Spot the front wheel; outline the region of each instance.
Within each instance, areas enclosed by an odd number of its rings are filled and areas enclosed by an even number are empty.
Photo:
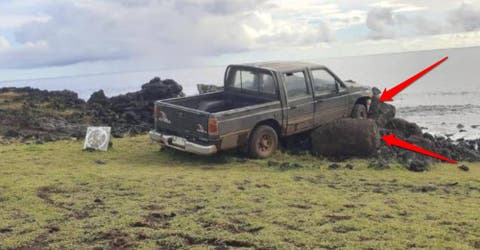
[[[276,132],[272,127],[265,125],[261,125],[256,128],[253,132],[250,138],[249,143],[249,155],[254,158],[267,158],[271,156],[277,150],[278,146],[278,136]]]
[[[367,109],[365,105],[361,104],[357,103],[359,104],[355,104],[352,110],[352,115],[351,113],[352,118],[359,119],[367,119],[368,113],[367,114]]]

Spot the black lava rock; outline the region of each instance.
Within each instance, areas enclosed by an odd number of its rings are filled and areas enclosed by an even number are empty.
[[[462,165],[458,167],[459,169],[466,172],[469,171],[469,167],[465,165]]]
[[[415,159],[408,165],[408,169],[411,171],[416,172],[421,172],[429,170],[429,165],[427,161],[425,160]]]
[[[337,164],[338,163],[334,163],[330,165],[329,164],[328,168],[334,170],[332,169],[337,169],[341,168],[341,165]]]

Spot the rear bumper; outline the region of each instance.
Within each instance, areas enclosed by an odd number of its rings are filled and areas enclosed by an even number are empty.
[[[182,151],[188,152],[200,155],[212,155],[218,152],[216,145],[202,145],[188,141],[185,138],[175,137],[184,140],[185,145],[176,145],[171,142],[175,136],[171,135],[163,134],[156,131],[150,131],[149,134],[151,140],[161,144],[162,145]]]

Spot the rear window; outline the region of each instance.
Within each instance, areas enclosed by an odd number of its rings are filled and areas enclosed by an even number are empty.
[[[229,82],[227,86],[233,87],[237,89],[250,91],[254,91],[267,94],[275,94],[276,90],[273,79],[272,75],[268,73],[241,69],[232,70],[229,76]]]

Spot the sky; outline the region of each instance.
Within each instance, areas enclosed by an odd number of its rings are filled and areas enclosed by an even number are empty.
[[[443,0],[386,0],[382,1],[358,0],[182,0],[0,0],[0,81],[8,80],[115,72],[221,65],[246,62],[276,60],[302,60],[461,47],[480,46],[480,0],[461,1]]]

